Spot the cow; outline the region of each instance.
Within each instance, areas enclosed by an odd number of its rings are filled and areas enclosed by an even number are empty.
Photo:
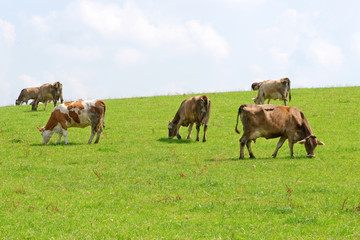
[[[257,97],[252,99],[256,104],[264,104],[265,99],[268,99],[268,103],[269,105],[271,99],[277,100],[275,99],[283,100],[286,107],[287,103],[287,98],[289,95],[289,101],[291,101],[290,83],[290,79],[288,78],[283,78],[279,80],[268,80],[261,82],[256,82],[252,84],[252,90],[258,90],[258,94]]]
[[[65,144],[68,144],[67,129],[71,127],[78,127],[83,128],[91,125],[91,136],[87,143],[91,144],[94,137],[97,132],[97,137],[94,143],[98,143],[102,132],[103,131],[106,106],[104,102],[100,100],[83,100],[77,101],[67,102],[59,105],[54,108],[48,121],[45,127],[36,127],[41,132],[43,139],[42,144],[47,144],[51,138],[54,133],[58,133],[59,137],[57,143],[61,143],[60,142],[63,135],[65,139]]]
[[[32,88],[26,88],[22,89],[22,90],[20,94],[15,103],[17,105],[22,105],[20,104],[24,103],[28,104],[28,101],[31,99],[35,99],[39,93],[40,87],[36,87]]]
[[[235,131],[240,134],[237,128],[239,117],[240,116],[243,127],[243,134],[240,140],[240,159],[244,159],[244,146],[246,145],[251,159],[255,157],[251,149],[251,141],[256,141],[256,139],[262,137],[268,139],[281,137],[272,156],[276,157],[279,149],[288,138],[288,140],[290,151],[290,156],[294,158],[293,149],[294,142],[295,143],[305,144],[305,148],[307,153],[307,157],[315,157],[314,151],[317,145],[326,145],[318,139],[313,133],[304,113],[295,107],[291,107],[271,105],[266,105],[244,104],[239,107]]]
[[[251,87],[251,88],[253,91],[258,90],[260,86],[262,83],[263,82],[254,82]]]
[[[175,137],[176,135],[178,139],[182,139],[179,133],[180,126],[188,127],[189,126],[187,139],[190,139],[193,125],[196,123],[197,134],[196,141],[200,141],[199,140],[200,125],[204,125],[204,129],[203,142],[206,142],[206,134],[208,126],[208,121],[210,116],[211,106],[211,101],[207,96],[203,95],[204,96],[197,96],[191,97],[183,101],[180,106],[175,116],[171,122],[170,120],[168,126],[169,134],[169,138]]]
[[[46,110],[47,102],[49,101],[53,101],[54,103],[54,108],[56,105],[58,100],[60,99],[62,104],[63,103],[62,90],[62,85],[60,82],[56,82],[52,84],[48,83],[42,85],[39,90],[39,93],[32,104],[32,110],[37,110],[39,102],[43,102],[44,104],[44,110]]]

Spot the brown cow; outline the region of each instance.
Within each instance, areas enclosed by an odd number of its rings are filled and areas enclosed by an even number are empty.
[[[48,83],[44,84],[40,87],[39,93],[36,98],[32,104],[32,110],[37,110],[39,102],[43,102],[45,106],[44,105],[44,110],[46,110],[47,102],[49,101],[53,101],[54,103],[54,107],[55,107],[58,100],[59,99],[61,99],[61,103],[63,103],[62,90],[62,85],[60,82],[56,82],[52,84]]]
[[[283,100],[286,107],[287,103],[287,98],[289,95],[289,101],[291,101],[290,83],[290,79],[288,78],[283,78],[279,80],[268,80],[261,82],[260,83],[256,82],[252,84],[252,89],[254,90],[258,90],[258,94],[257,97],[252,99],[257,104],[264,104],[265,99],[268,99],[268,103],[269,105],[271,99],[277,100],[275,99]]]
[[[281,137],[272,156],[276,157],[278,150],[282,146],[286,139],[288,139],[291,157],[294,157],[293,150],[293,145],[297,142],[301,144],[305,144],[305,148],[307,152],[307,157],[314,157],[314,151],[317,145],[326,145],[320,141],[313,134],[310,126],[302,111],[295,107],[289,107],[270,105],[262,105],[246,104],[240,106],[237,117],[237,121],[235,129],[236,133],[240,133],[237,128],[239,116],[240,116],[243,127],[243,134],[240,140],[240,159],[244,159],[244,146],[246,145],[249,152],[250,158],[255,158],[255,157],[251,149],[251,141],[255,142],[257,138],[262,137],[267,139]]]
[[[251,87],[253,91],[256,90],[258,90],[260,86],[262,83],[263,82],[254,82]]]
[[[26,88],[22,89],[22,90],[18,98],[15,103],[17,104],[15,105],[22,105],[20,104],[24,103],[28,104],[28,101],[31,99],[35,99],[39,93],[40,87],[35,87],[33,88]]]
[[[210,115],[211,105],[211,101],[207,96],[203,95],[204,96],[197,96],[189,98],[183,101],[180,106],[173,120],[169,122],[168,128],[169,132],[169,138],[173,138],[176,135],[178,139],[182,139],[179,133],[180,126],[185,126],[185,127],[189,126],[189,132],[187,138],[188,139],[190,138],[192,129],[194,123],[196,123],[197,134],[196,141],[199,141],[199,136],[200,126],[204,124],[204,131],[203,142],[207,141],[206,140],[206,133],[208,125],[207,126]]]

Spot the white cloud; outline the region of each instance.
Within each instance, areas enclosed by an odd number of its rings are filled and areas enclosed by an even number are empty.
[[[164,23],[156,17],[152,17],[144,12],[136,6],[130,3],[126,3],[122,8],[115,4],[103,4],[105,3],[86,0],[78,0],[73,6],[70,11],[77,11],[83,22],[89,27],[101,34],[105,39],[112,40],[125,40],[136,43],[149,48],[165,48],[175,52],[178,51],[192,51],[195,49],[200,49],[208,53],[216,58],[223,58],[227,57],[230,51],[230,47],[226,40],[222,37],[209,25],[204,25],[199,22],[194,20],[181,24],[173,24],[168,22]],[[155,24],[156,20],[162,24]]]
[[[311,56],[319,63],[327,67],[336,67],[342,65],[343,61],[343,54],[341,48],[338,47],[327,42],[323,40],[316,40],[310,45],[309,50]]]
[[[41,86],[40,80],[39,82],[35,77],[28,76],[30,75],[23,74],[18,77],[23,81],[24,85],[26,88],[29,87],[37,87]]]
[[[2,37],[6,43],[11,45],[15,41],[16,37],[15,30],[15,26],[12,24],[8,22],[1,19],[0,20],[0,38],[2,35]]]
[[[58,16],[59,15],[55,12],[50,12],[48,15],[43,17],[44,16],[36,15],[32,16],[30,21],[36,28],[37,29],[41,31],[46,31],[44,32],[51,30],[52,26],[51,25],[51,21],[56,19]]]
[[[60,44],[55,45],[55,52],[60,55],[67,56],[76,59],[86,60],[87,61],[100,59],[103,55],[100,49],[96,47],[84,47],[80,48],[72,46],[68,46]]]
[[[198,21],[190,21],[186,23],[186,24],[191,34],[192,39],[197,43],[200,47],[209,52],[216,58],[224,58],[228,56],[230,52],[230,47],[226,40],[222,37],[209,25],[203,25]]]
[[[145,54],[144,54],[140,51],[136,49],[130,48],[122,48],[118,50],[115,56],[115,60],[119,66],[124,66],[135,65],[144,62],[146,58]]]
[[[258,5],[266,1],[267,0],[217,0],[217,2],[227,3],[227,4],[246,5],[244,4],[249,5]]]

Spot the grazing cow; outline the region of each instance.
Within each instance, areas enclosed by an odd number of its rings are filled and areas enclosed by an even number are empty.
[[[15,105],[22,105],[20,104],[24,103],[28,104],[28,101],[31,99],[35,99],[39,93],[40,87],[35,87],[33,88],[26,88],[22,89],[22,90],[18,98],[15,103],[17,104]]]
[[[283,78],[279,80],[268,80],[261,82],[260,83],[256,82],[252,84],[252,89],[254,90],[258,90],[258,94],[257,97],[252,99],[257,104],[264,104],[265,99],[268,99],[268,103],[269,105],[271,99],[277,100],[275,99],[283,100],[286,107],[287,103],[287,98],[289,95],[289,101],[291,101],[290,83],[290,79],[288,78]]]
[[[54,132],[59,134],[59,137],[57,143],[60,143],[62,135],[65,139],[65,144],[68,144],[67,131],[68,127],[78,127],[83,128],[91,125],[91,135],[88,143],[91,143],[96,133],[97,133],[97,137],[95,143],[99,143],[100,136],[103,130],[106,106],[104,102],[100,100],[88,100],[86,101],[82,100],[80,101],[68,102],[57,106],[53,109],[52,113],[45,127],[38,127],[38,129],[41,133],[43,138],[42,144],[47,144],[52,136]]]
[[[204,131],[203,142],[207,141],[206,140],[206,133],[208,125],[207,126],[210,115],[211,105],[210,99],[206,95],[201,96],[197,96],[189,98],[183,101],[180,106],[173,120],[169,122],[168,128],[169,132],[169,138],[173,138],[176,135],[178,139],[182,139],[179,133],[180,126],[185,126],[185,127],[189,126],[189,132],[187,138],[188,139],[190,138],[192,129],[194,123],[196,123],[197,134],[196,141],[199,141],[199,136],[200,126],[204,124]]]
[[[60,82],[56,82],[52,84],[48,83],[42,85],[39,90],[39,93],[36,98],[32,104],[32,110],[37,110],[39,102],[43,102],[45,106],[44,105],[44,110],[46,110],[47,102],[49,101],[53,101],[54,103],[54,107],[55,107],[58,100],[59,99],[61,99],[61,103],[63,103],[62,90],[62,85]]]
[[[262,83],[263,82],[254,82],[251,87],[253,91],[256,90],[258,90],[260,86]]]
[[[302,111],[295,107],[290,107],[270,105],[262,105],[246,104],[240,106],[237,117],[237,121],[235,129],[236,133],[240,133],[237,128],[239,117],[240,116],[243,127],[243,134],[240,140],[240,159],[244,159],[244,146],[246,145],[249,152],[250,158],[255,158],[251,148],[251,141],[255,142],[257,138],[262,137],[267,139],[281,137],[272,156],[276,157],[278,150],[282,146],[286,139],[288,139],[291,157],[294,157],[293,150],[293,145],[297,142],[301,144],[305,144],[305,148],[307,152],[307,157],[314,157],[314,151],[317,145],[326,145],[320,141],[313,134],[310,126]]]

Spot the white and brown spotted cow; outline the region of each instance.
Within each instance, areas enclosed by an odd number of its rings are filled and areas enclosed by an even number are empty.
[[[239,115],[243,126],[243,134],[240,140],[240,159],[244,159],[244,148],[246,144],[251,159],[255,157],[251,149],[251,141],[256,141],[256,139],[262,137],[268,139],[281,137],[272,156],[276,157],[278,150],[282,146],[286,139],[288,139],[291,157],[294,157],[293,150],[293,145],[297,142],[301,144],[305,144],[305,148],[309,157],[315,157],[314,151],[317,145],[325,145],[324,143],[318,140],[316,136],[314,136],[310,126],[302,111],[295,107],[290,107],[270,105],[262,105],[246,104],[240,106],[237,117],[237,121],[235,129],[236,133],[241,133],[237,130]]]
[[[95,143],[99,143],[100,136],[103,130],[106,106],[104,102],[100,100],[83,100],[79,101],[76,101],[64,103],[59,105],[54,108],[48,121],[45,127],[38,127],[38,129],[41,133],[43,138],[43,144],[47,144],[51,138],[54,133],[58,133],[59,137],[57,143],[60,143],[62,136],[64,136],[66,145],[68,142],[67,133],[67,129],[71,127],[78,127],[83,128],[91,125],[91,135],[88,143],[91,143],[96,133],[97,133],[97,137]]]
[[[204,128],[203,143],[206,139],[207,126],[210,115],[211,107],[211,101],[207,96],[203,95],[204,96],[197,96],[189,98],[183,101],[180,106],[173,120],[169,122],[168,128],[169,132],[169,138],[173,138],[176,135],[178,139],[182,139],[179,133],[180,126],[189,126],[188,134],[187,138],[190,138],[193,125],[196,123],[197,134],[196,141],[199,141],[199,136],[200,126],[204,124]]]

